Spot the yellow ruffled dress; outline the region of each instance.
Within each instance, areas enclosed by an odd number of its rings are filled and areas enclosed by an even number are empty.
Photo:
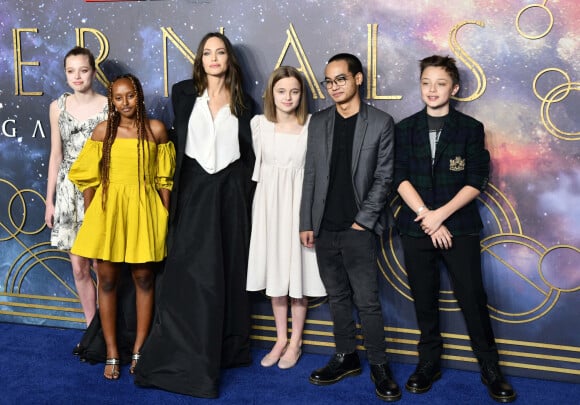
[[[103,143],[89,138],[69,172],[69,179],[82,191],[91,187],[97,188],[94,197],[86,212],[83,223],[71,250],[73,254],[93,259],[101,259],[106,261],[132,263],[159,262],[166,257],[166,239],[168,223],[168,211],[164,206],[157,190],[163,188],[172,190],[175,165],[175,149],[173,143],[157,144],[150,142],[145,142],[148,152],[138,158],[138,139],[116,138],[111,149],[108,192],[104,211],[101,203],[103,198],[100,171]],[[139,162],[145,166],[145,170],[138,170]]]

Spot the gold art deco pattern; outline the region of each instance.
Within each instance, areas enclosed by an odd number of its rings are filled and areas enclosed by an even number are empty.
[[[45,200],[38,191],[29,189],[18,189],[16,185],[0,177],[0,200],[2,204],[0,208],[5,213],[0,218],[0,248],[3,263],[1,272],[0,313],[5,319],[27,323],[67,325],[76,328],[83,328],[85,323],[70,269],[70,261],[67,254],[50,246],[49,242],[37,242],[39,235],[47,235],[43,218]]]

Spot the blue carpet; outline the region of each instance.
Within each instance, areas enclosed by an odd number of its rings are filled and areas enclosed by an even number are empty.
[[[252,349],[255,360],[253,366],[223,371],[220,399],[204,400],[153,389],[145,389],[135,386],[126,366],[122,368],[120,381],[106,381],[103,376],[103,364],[91,365],[79,362],[70,352],[81,336],[81,331],[4,323],[0,323],[0,404],[216,404],[257,404],[261,405],[286,404],[385,404],[374,395],[374,386],[370,380],[368,363],[363,362],[363,375],[348,378],[332,386],[320,387],[308,383],[308,376],[313,369],[323,366],[329,358],[315,354],[304,354],[295,368],[288,370],[281,370],[276,367],[265,369],[259,365],[259,359],[267,352],[262,349]],[[486,389],[480,382],[479,373],[444,368],[442,379],[438,381],[428,393],[420,395],[403,392],[403,399],[396,404],[496,404],[488,396]],[[564,405],[580,403],[580,384],[574,384],[523,378],[509,377],[518,394],[517,404],[555,404]],[[415,367],[409,364],[393,363],[391,367],[401,387]]]

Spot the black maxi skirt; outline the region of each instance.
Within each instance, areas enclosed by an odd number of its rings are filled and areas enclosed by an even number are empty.
[[[141,351],[141,357],[135,372],[135,384],[143,386],[150,386],[197,397],[214,398],[219,395],[220,369],[250,364],[250,312],[248,296],[245,290],[250,232],[250,203],[247,198],[247,173],[239,159],[218,173],[208,175],[195,160],[184,157],[178,194],[177,209],[170,235],[170,245],[164,269],[159,278],[157,288],[156,313],[150,334]]]

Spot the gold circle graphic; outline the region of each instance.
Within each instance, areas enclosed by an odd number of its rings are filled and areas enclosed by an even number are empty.
[[[574,286],[570,286],[567,288],[560,286],[555,285],[546,275],[543,268],[544,260],[550,253],[557,251],[566,249],[573,253],[580,254],[580,250],[576,247],[569,245],[555,245],[546,250],[541,256],[540,260],[538,264],[538,271],[543,282],[552,289],[557,290],[561,292],[567,292],[567,293],[579,291],[580,289],[580,285]]]
[[[560,129],[553,123],[550,114],[550,108],[553,103],[558,102],[561,98],[569,94],[570,90],[576,91],[580,91],[580,82],[571,82],[569,83],[565,83],[557,86],[548,93],[547,100],[542,101],[541,112],[541,118],[542,122],[548,131],[556,137],[563,140],[569,140],[571,141],[580,140],[580,132],[567,132]]]
[[[7,215],[12,225],[16,230],[11,233],[6,226],[2,226],[9,235],[5,238],[0,236],[0,242],[7,241],[15,237],[18,233],[24,227],[26,216],[26,203],[24,199],[21,191],[12,183],[4,179],[0,179],[0,184],[4,184],[8,186],[14,190],[14,193],[10,199],[7,207]],[[16,224],[11,214],[11,209],[13,205],[16,198],[18,198],[22,207],[23,213],[20,225]]]
[[[545,5],[547,0],[545,0],[543,4],[532,4],[525,7],[520,10],[517,15],[515,23],[516,28],[520,35],[528,39],[532,40],[539,39],[547,35],[551,30],[553,26],[554,20],[553,14],[551,12]],[[525,33],[520,27],[520,19],[523,13],[528,10],[534,8],[539,8],[545,10],[548,15],[550,19],[550,22],[547,29],[542,33],[538,35],[530,35]]]
[[[537,89],[537,82],[541,76],[548,72],[556,72],[562,74],[566,80],[566,84],[572,84],[569,75],[564,71],[560,69],[556,68],[546,68],[539,72],[535,77],[532,83],[532,87],[533,91],[537,98],[544,102],[548,101],[548,97],[542,97],[539,93]],[[552,102],[557,102],[561,101],[567,97],[569,92],[569,91],[559,99],[555,99],[549,100]]]

